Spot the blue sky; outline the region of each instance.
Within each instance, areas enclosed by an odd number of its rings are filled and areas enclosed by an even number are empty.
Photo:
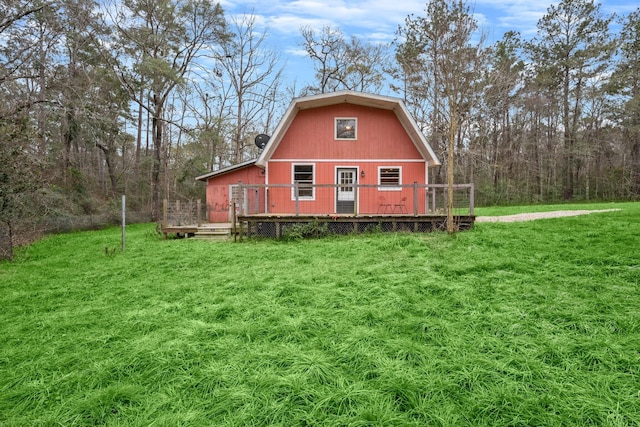
[[[410,13],[423,17],[426,0],[242,0],[220,0],[227,16],[249,13],[255,15],[262,31],[266,28],[271,47],[278,52],[286,63],[285,75],[288,81],[296,80],[298,90],[313,78],[312,64],[306,57],[301,45],[300,27],[305,25],[319,30],[325,25],[340,28],[347,37],[354,35],[365,41],[386,43],[392,41],[396,30]],[[474,11],[480,28],[486,33],[488,43],[499,40],[506,31],[513,30],[519,31],[526,39],[535,35],[537,22],[545,14],[548,7],[556,2],[533,0],[478,0],[468,3]],[[601,12],[625,15],[638,7],[636,2],[628,0],[601,0]]]

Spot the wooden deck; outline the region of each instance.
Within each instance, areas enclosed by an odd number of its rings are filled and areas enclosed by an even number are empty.
[[[446,216],[438,215],[361,215],[357,216],[349,215],[271,215],[261,215],[239,216],[237,221],[247,228],[242,234],[250,237],[254,236],[276,238],[282,238],[294,227],[305,225],[312,227],[321,227],[329,234],[347,234],[377,231],[386,232],[430,232],[442,230],[446,230]],[[473,227],[476,217],[472,215],[455,215],[454,219],[458,230],[466,230]]]
[[[378,231],[383,232],[429,232],[446,230],[446,216],[438,215],[423,215],[419,216],[407,215],[361,215],[357,216],[349,215],[260,215],[238,216],[236,228],[232,223],[205,223],[198,225],[162,225],[162,231],[166,238],[170,234],[174,234],[178,237],[182,237],[218,240],[227,240],[234,236],[241,237],[283,238],[296,227],[304,226],[311,227],[320,227],[328,234],[346,234]],[[458,230],[466,230],[473,227],[475,220],[475,216],[469,215],[455,215],[454,219]]]
[[[162,225],[162,231],[166,239],[169,234],[174,234],[180,238],[194,238],[214,240],[225,240],[230,238],[233,234],[233,228],[231,223],[204,223],[199,225],[195,224],[189,225]]]

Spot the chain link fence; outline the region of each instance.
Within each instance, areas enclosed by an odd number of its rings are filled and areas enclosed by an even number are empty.
[[[280,217],[266,218],[255,217],[241,217],[240,221],[243,225],[243,236],[248,237],[295,239],[300,238],[320,237],[334,234],[338,235],[389,232],[401,232],[422,233],[446,230],[446,216],[396,217],[367,218],[361,217],[341,217],[337,218],[325,217],[294,217],[284,218]],[[473,226],[474,220],[472,216],[454,216],[455,230],[464,230],[469,229]]]

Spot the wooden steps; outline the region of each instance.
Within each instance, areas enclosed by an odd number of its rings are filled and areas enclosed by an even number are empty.
[[[199,227],[193,236],[194,239],[209,240],[215,240],[222,241],[227,240],[231,238],[231,224],[207,224]]]

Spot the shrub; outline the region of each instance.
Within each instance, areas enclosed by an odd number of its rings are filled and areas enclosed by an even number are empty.
[[[315,238],[324,237],[330,234],[328,228],[327,223],[320,223],[316,220],[306,223],[295,223],[287,227],[283,231],[283,238],[287,240],[297,240],[305,238]]]

